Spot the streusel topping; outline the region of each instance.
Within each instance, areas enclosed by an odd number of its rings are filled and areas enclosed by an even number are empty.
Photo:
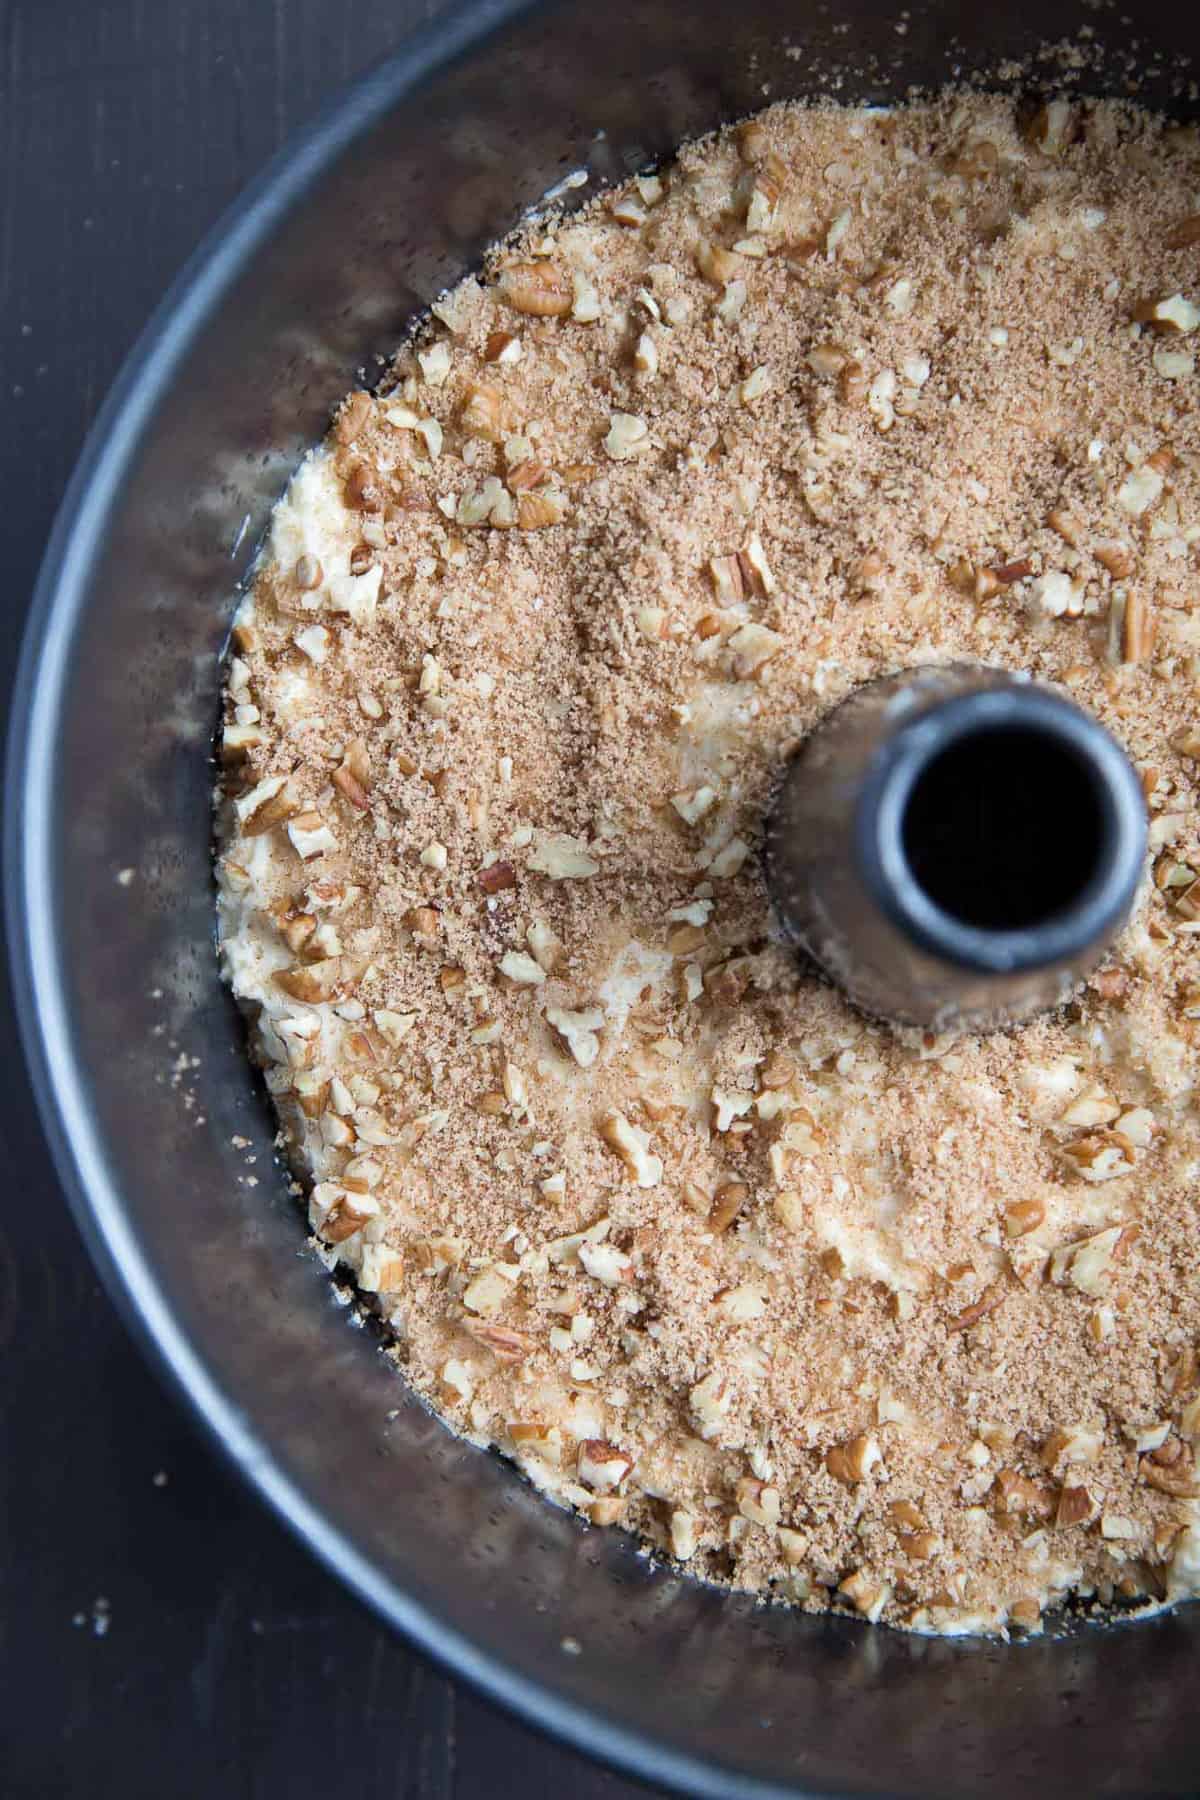
[[[1159,1602],[1200,1589],[1199,1123],[1200,737],[1200,143],[1127,105],[1053,102],[1028,118],[1003,98],[954,96],[889,112],[778,106],[569,217],[534,223],[447,296],[376,394],[352,393],[282,501],[234,634],[220,804],[222,954],[253,1027],[318,1242],[376,1298],[406,1376],[452,1424],[600,1523],[621,1522],[705,1576],[927,1630],[1038,1629],[1043,1609],[1072,1593]],[[1146,885],[1113,957],[1066,1011],[990,1037],[924,1038],[864,1019],[785,950],[772,928],[758,855],[765,798],[785,757],[856,684],[918,663],[965,658],[1028,671],[1094,711],[1136,761],[1152,817]]]

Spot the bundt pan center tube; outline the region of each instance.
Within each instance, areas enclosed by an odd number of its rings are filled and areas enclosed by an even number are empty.
[[[1127,918],[1144,868],[1148,824],[1139,779],[1124,752],[1094,719],[1061,696],[1021,678],[983,667],[954,665],[910,671],[863,686],[838,705],[789,763],[767,821],[767,881],[784,931],[867,1013],[934,1030],[987,1029],[1016,1022],[1065,1001],[1105,951]]]
[[[1121,94],[1142,70],[1141,101],[1190,115],[1182,59],[1200,54],[1200,11],[1130,2],[1122,14],[1048,0],[985,8],[693,4],[685,9],[568,3],[540,8],[494,2],[458,12],[349,94],[271,166],[204,245],[160,308],[103,409],[52,536],[29,629],[10,741],[6,872],[16,996],[48,1136],[83,1232],[123,1309],[230,1456],[309,1545],[384,1616],[464,1678],[546,1728],[663,1786],[714,1796],[1195,1793],[1200,1765],[1200,1609],[1023,1644],[922,1638],[756,1604],[651,1567],[619,1533],[589,1530],[543,1501],[508,1467],[454,1438],[419,1405],[333,1298],[272,1156],[273,1128],[212,949],[211,791],[222,650],[235,597],[275,498],[359,370],[395,346],[407,321],[572,168],[607,182],[767,99],[821,95],[879,104],[1028,57],[1086,24],[1088,67],[1069,74],[1077,90]],[[1043,95],[1064,76],[1031,60]]]

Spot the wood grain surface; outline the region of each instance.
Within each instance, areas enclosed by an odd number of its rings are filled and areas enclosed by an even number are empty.
[[[493,1711],[410,1651],[337,1586],[233,1478],[141,1359],[95,1278],[51,1171],[20,1065],[5,976],[0,975],[0,1761],[0,1795],[135,1800],[341,1800],[498,1800],[505,1796],[619,1800],[648,1792],[596,1768]],[[442,9],[437,0],[0,0],[0,400],[3,404],[0,552],[4,609],[0,677],[7,698],[24,615],[49,527],[93,412],[150,310],[209,225],[262,163],[323,101]]]

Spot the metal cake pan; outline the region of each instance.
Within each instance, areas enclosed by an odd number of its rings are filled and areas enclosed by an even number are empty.
[[[1200,1610],[1019,1645],[916,1637],[754,1605],[651,1567],[620,1534],[597,1532],[541,1501],[508,1466],[457,1441],[409,1395],[366,1332],[351,1330],[325,1273],[303,1252],[302,1222],[272,1157],[272,1126],[214,961],[209,800],[221,652],[236,591],[274,498],[359,368],[395,345],[405,322],[571,167],[616,178],[686,137],[771,99],[828,91],[875,103],[1018,56],[1088,23],[1113,52],[1079,84],[1116,93],[1140,69],[1147,100],[1187,113],[1181,60],[1200,51],[1200,11],[1128,1],[1124,14],[1052,0],[887,9],[870,0],[663,7],[488,0],[456,14],[352,90],[266,170],[199,250],[150,323],[99,416],[54,528],[28,630],[9,746],[6,834],[7,901],[17,1003],[40,1106],[63,1184],[99,1267],[142,1340],[247,1479],[336,1573],[417,1644],[493,1698],[584,1749],[654,1782],[707,1796],[1194,1793],[1200,1785]]]

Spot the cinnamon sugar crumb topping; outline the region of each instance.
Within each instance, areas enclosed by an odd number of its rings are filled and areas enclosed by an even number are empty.
[[[278,508],[229,665],[220,814],[222,956],[253,1025],[320,1247],[374,1296],[407,1377],[459,1431],[502,1448],[544,1489],[719,1580],[922,1630],[1031,1630],[1072,1591],[1153,1603],[1200,1591],[1200,1290],[1196,1279],[1200,882],[1200,428],[1193,369],[1200,313],[1196,143],[1126,105],[1053,99],[1024,127],[1009,100],[958,95],[886,113],[778,106],[570,217],[539,220],[448,296],[375,394],[352,393]],[[903,1033],[861,1019],[775,940],[756,851],[773,775],[804,734],[854,685],[911,664],[964,658],[1027,670],[1088,706],[1130,750],[1150,806],[1153,870],[1111,961],[1065,1011],[985,1039]]]

